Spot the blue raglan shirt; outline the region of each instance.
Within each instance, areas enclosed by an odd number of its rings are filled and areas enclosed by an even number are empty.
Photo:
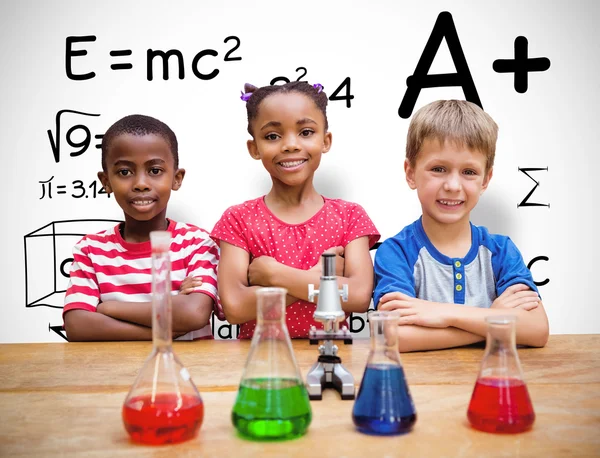
[[[373,302],[376,308],[383,295],[389,292],[401,292],[413,297],[435,302],[452,303],[489,308],[495,299],[505,291],[509,286],[520,283],[528,285],[531,289],[539,293],[531,274],[515,244],[507,236],[490,234],[486,228],[471,224],[472,243],[469,251],[464,258],[450,258],[442,254],[432,245],[424,231],[420,218],[395,236],[384,241],[376,252],[374,265],[375,275],[375,288]]]

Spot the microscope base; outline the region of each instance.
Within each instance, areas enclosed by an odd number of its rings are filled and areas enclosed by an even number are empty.
[[[331,355],[320,355],[317,363],[315,363],[308,373],[306,379],[306,384],[310,400],[322,400],[322,391],[326,388],[335,388],[341,395],[342,400],[355,400],[355,389],[354,380],[352,374],[345,369],[341,363],[341,359],[337,356]]]

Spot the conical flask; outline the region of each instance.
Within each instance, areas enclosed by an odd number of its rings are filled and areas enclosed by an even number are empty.
[[[285,309],[286,289],[269,287],[257,289],[257,323],[235,403],[232,412],[232,422],[241,435],[254,439],[265,440],[286,439],[300,436],[305,433],[312,419],[312,413],[307,392],[293,354],[291,342],[285,320]]]
[[[194,437],[202,424],[204,409],[202,399],[187,370],[179,360],[172,349],[172,318],[170,264],[169,250],[171,238],[170,233],[165,231],[150,232],[152,251],[152,267],[153,349],[139,373],[125,400],[122,411],[122,416],[125,427],[133,441],[154,445],[180,442]]]
[[[411,430],[416,421],[416,412],[403,371],[398,350],[398,343],[397,330],[399,317],[396,313],[381,311],[369,313],[368,318],[370,323],[371,339],[371,348],[357,397],[353,409],[353,421],[359,431],[370,434],[382,435],[401,434]]]
[[[474,428],[487,432],[502,433],[518,433],[528,430],[534,422],[535,414],[523,376],[516,348],[516,316],[496,316],[485,318],[488,325],[486,346],[479,374],[472,395],[467,414],[469,421]]]

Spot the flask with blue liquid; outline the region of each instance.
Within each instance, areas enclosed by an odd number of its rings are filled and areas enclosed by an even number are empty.
[[[416,412],[403,371],[398,350],[398,343],[397,330],[399,317],[395,312],[370,312],[369,317],[371,336],[371,349],[356,401],[353,408],[353,421],[359,431],[365,433],[379,435],[389,435],[406,433],[412,429],[416,421]]]

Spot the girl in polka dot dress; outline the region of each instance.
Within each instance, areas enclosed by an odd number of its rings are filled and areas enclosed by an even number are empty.
[[[271,176],[272,188],[268,194],[228,208],[212,230],[211,236],[220,246],[220,262],[218,268],[218,287],[221,303],[227,319],[231,324],[241,324],[239,338],[251,338],[256,324],[256,288],[263,286],[280,286],[288,289],[286,316],[288,330],[292,338],[307,338],[311,326],[323,327],[312,319],[317,304],[308,301],[308,284],[319,284],[321,269],[320,255],[326,251],[337,253],[337,273],[339,284],[348,284],[349,299],[341,304],[346,313],[364,312],[368,309],[373,289],[373,267],[368,249],[381,237],[363,208],[357,204],[320,195],[313,186],[313,177],[323,155],[331,149],[332,135],[328,130],[326,107],[328,99],[320,84],[312,86],[305,82],[293,82],[283,85],[258,88],[247,84],[241,98],[246,101],[249,134],[253,137],[246,144],[251,157],[260,161]]]

